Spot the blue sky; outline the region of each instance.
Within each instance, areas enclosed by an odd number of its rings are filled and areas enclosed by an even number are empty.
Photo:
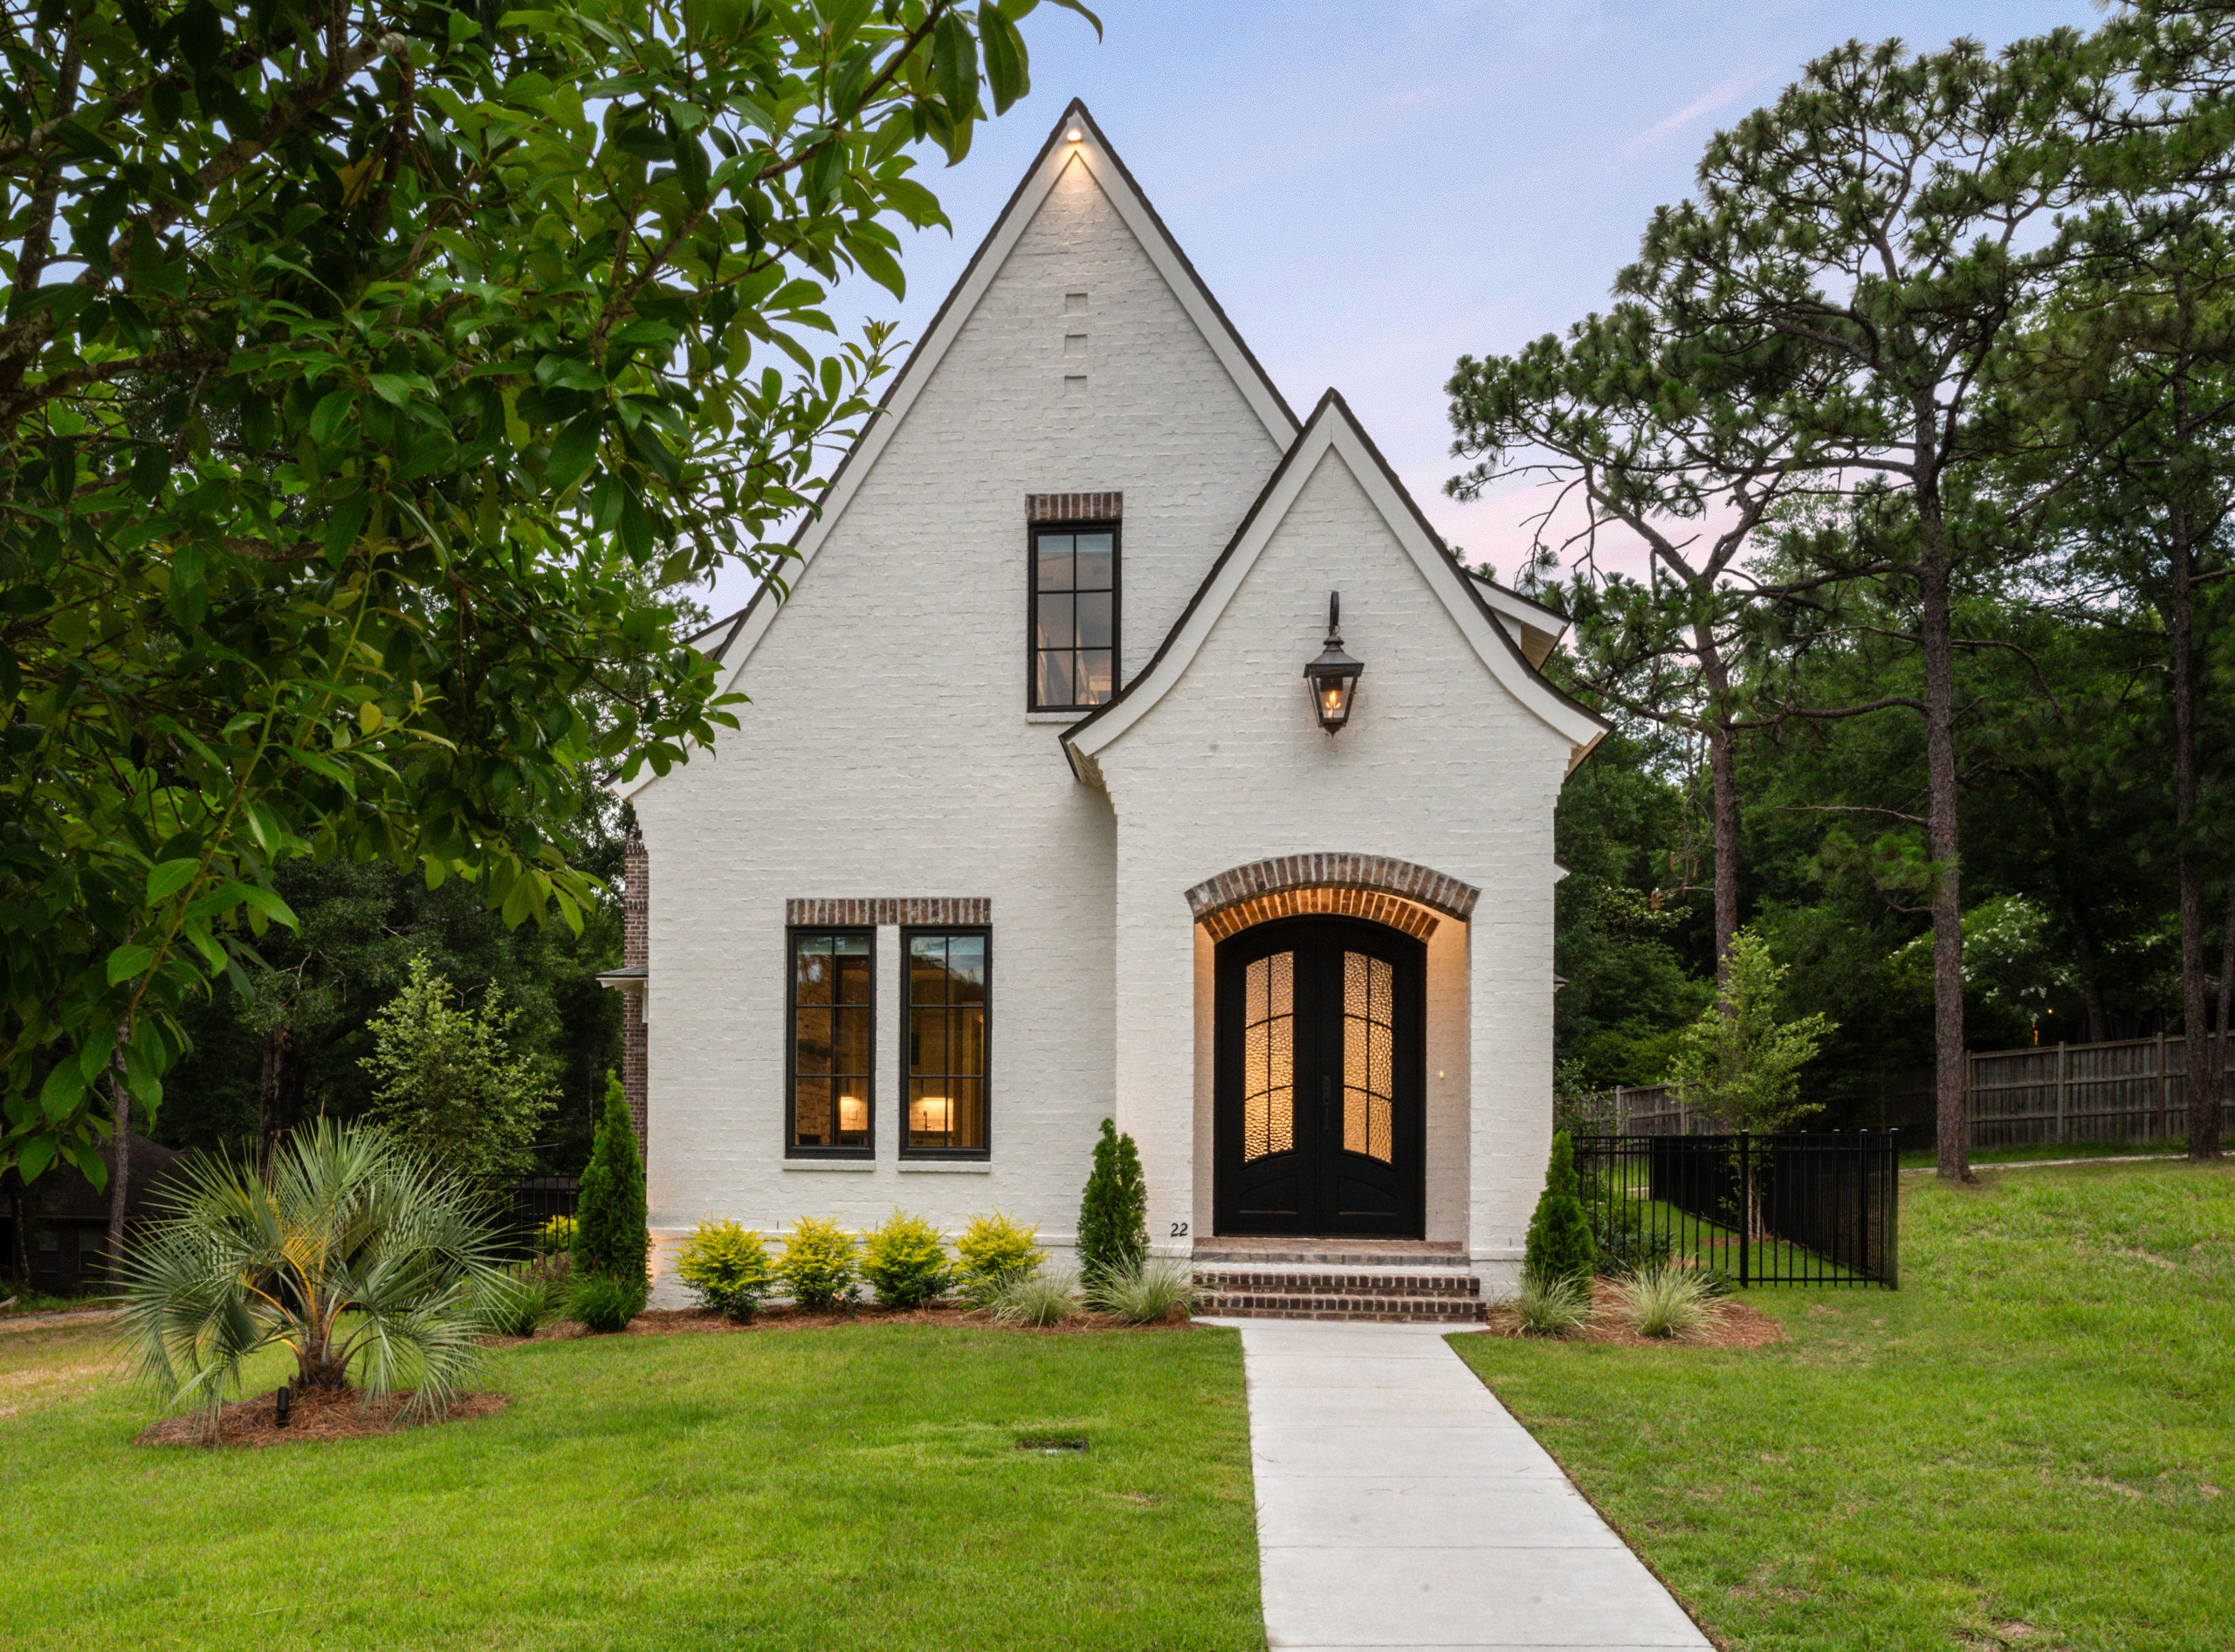
[[[1707,137],[1778,93],[1807,59],[1846,38],[1898,37],[1925,49],[1966,33],[1995,45],[2062,24],[2092,27],[2101,16],[2088,0],[1103,0],[1104,41],[1077,17],[1045,3],[1026,21],[1034,93],[981,132],[959,168],[924,167],[955,229],[906,237],[904,303],[862,281],[842,289],[832,314],[844,327],[869,315],[897,319],[905,339],[925,327],[1070,97],[1080,96],[1292,405],[1307,409],[1330,384],[1342,390],[1438,527],[1472,558],[1514,567],[1533,496],[1518,488],[1462,506],[1440,492],[1452,470],[1441,386],[1459,354],[1506,353],[1601,306],[1656,204],[1683,197]],[[717,614],[741,603],[750,583],[733,573],[712,595]]]

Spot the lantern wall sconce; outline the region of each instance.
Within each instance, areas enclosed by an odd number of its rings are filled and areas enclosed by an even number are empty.
[[[1339,630],[1339,593],[1330,591],[1328,633],[1322,653],[1304,665],[1303,671],[1319,723],[1331,735],[1342,727],[1348,719],[1356,684],[1364,665],[1344,651]]]

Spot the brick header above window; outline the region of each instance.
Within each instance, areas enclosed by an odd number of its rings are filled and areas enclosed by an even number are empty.
[[[991,923],[991,898],[803,898],[786,901],[787,924],[796,926],[856,927],[885,926],[984,926]]]
[[[1041,494],[1027,495],[1028,522],[1049,522],[1114,520],[1122,519],[1122,492]]]

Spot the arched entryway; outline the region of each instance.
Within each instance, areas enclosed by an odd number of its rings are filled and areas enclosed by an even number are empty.
[[[1422,1237],[1425,1216],[1425,947],[1420,940],[1390,926],[1356,918],[1311,916],[1268,921],[1229,936],[1216,946],[1214,1101],[1214,1206],[1216,1231],[1222,1235]]]

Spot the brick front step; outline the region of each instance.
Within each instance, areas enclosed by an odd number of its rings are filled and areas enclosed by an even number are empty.
[[[1303,1267],[1315,1270],[1334,1267],[1366,1267],[1393,1270],[1451,1268],[1463,1270],[1468,1265],[1464,1248],[1457,1242],[1387,1240],[1292,1238],[1221,1238],[1197,1242],[1192,1256],[1196,1266]]]
[[[1390,1321],[1474,1323],[1484,1316],[1476,1276],[1456,1266],[1436,1266],[1447,1258],[1413,1249],[1397,1255],[1410,1266],[1389,1266],[1392,1256],[1375,1256],[1384,1266],[1370,1269],[1325,1266],[1327,1252],[1312,1256],[1310,1268],[1283,1268],[1258,1253],[1245,1266],[1198,1262],[1193,1277],[1205,1298],[1198,1312],[1207,1317],[1248,1317]]]
[[[1202,1298],[1195,1312],[1202,1318],[1256,1317],[1304,1319],[1399,1322],[1474,1323],[1482,1319],[1485,1306],[1473,1297],[1384,1295],[1378,1293],[1338,1294],[1286,1294],[1214,1291]]]
[[[1407,1273],[1212,1268],[1197,1267],[1194,1277],[1199,1288],[1212,1291],[1290,1295],[1370,1295],[1379,1297],[1479,1298],[1479,1282],[1472,1273],[1445,1271]]]

